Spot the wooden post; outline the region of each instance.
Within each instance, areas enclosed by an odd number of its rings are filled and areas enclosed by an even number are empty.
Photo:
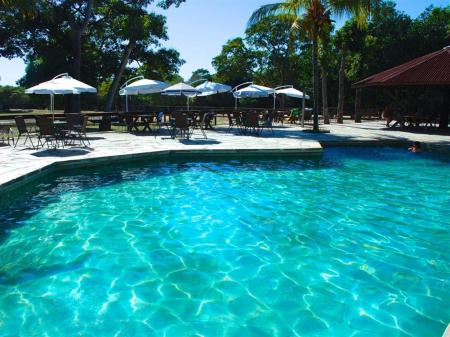
[[[354,115],[355,123],[361,123],[361,116],[359,112],[360,100],[360,88],[358,88],[356,89],[355,100],[355,113]]]
[[[445,88],[442,90],[443,96],[443,103],[441,112],[439,120],[439,128],[442,129],[446,129],[448,128],[450,109],[450,86],[449,88]]]

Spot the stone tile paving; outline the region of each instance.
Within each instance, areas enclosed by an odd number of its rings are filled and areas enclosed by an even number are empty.
[[[208,139],[204,139],[200,132],[196,131],[190,140],[172,139],[167,135],[157,136],[150,134],[131,134],[123,132],[103,132],[87,133],[91,143],[90,148],[70,147],[55,149],[45,149],[34,150],[19,144],[17,148],[6,146],[0,147],[0,186],[7,183],[58,162],[89,161],[101,158],[108,158],[124,156],[131,157],[138,157],[139,155],[165,152],[190,153],[200,151],[215,155],[219,152],[234,152],[238,151],[244,153],[254,152],[267,153],[272,152],[321,153],[322,148],[319,142],[312,140],[305,140],[300,137],[284,138],[277,136],[269,136],[266,131],[261,137],[237,135],[227,132],[223,129],[218,132],[212,131],[207,131]]]
[[[267,130],[259,137],[238,134],[237,130],[228,133],[228,127],[219,127],[214,131],[207,131],[208,139],[204,140],[198,130],[190,141],[182,140],[172,140],[167,135],[159,136],[113,132],[97,132],[88,134],[91,141],[91,148],[68,148],[57,150],[50,149],[33,150],[19,145],[16,149],[8,146],[0,147],[0,186],[57,162],[87,160],[98,158],[109,158],[119,156],[129,156],[168,151],[180,152],[205,151],[209,153],[216,151],[255,151],[268,152],[287,151],[316,153],[321,151],[321,144],[325,146],[378,145],[397,145],[406,146],[413,141],[423,142],[425,148],[450,151],[450,135],[417,133],[398,129],[386,129],[383,122],[377,121],[358,124],[348,123],[342,125],[334,124],[321,127],[331,132],[316,134],[305,132],[299,126],[293,125],[276,126],[273,133]]]

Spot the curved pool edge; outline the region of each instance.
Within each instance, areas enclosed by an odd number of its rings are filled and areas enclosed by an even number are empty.
[[[43,165],[4,182],[0,183],[0,194],[13,191],[33,181],[53,173],[75,168],[85,168],[89,167],[124,163],[141,160],[158,159],[194,159],[225,158],[260,157],[264,156],[271,157],[296,156],[301,157],[321,156],[323,152],[323,148],[318,141],[317,146],[305,148],[290,148],[268,149],[215,149],[211,150],[205,149],[191,150],[165,150],[104,156],[84,158],[57,160]]]

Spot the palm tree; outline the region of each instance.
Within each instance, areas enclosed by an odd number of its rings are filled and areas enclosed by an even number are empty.
[[[319,99],[319,78],[318,55],[318,42],[323,29],[329,25],[331,16],[337,16],[350,15],[362,26],[366,23],[369,15],[379,0],[284,0],[281,2],[272,4],[264,5],[254,12],[248,21],[248,25],[252,26],[264,18],[270,16],[277,16],[280,20],[285,20],[291,23],[291,30],[294,32],[306,32],[308,36],[312,41],[313,48],[312,57],[313,79],[313,89],[314,131],[319,131],[318,119]]]

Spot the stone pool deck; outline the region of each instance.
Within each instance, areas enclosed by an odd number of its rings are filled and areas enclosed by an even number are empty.
[[[450,135],[416,133],[398,129],[385,129],[383,122],[348,123],[341,125],[333,124],[322,127],[330,133],[310,133],[296,125],[275,126],[273,133],[265,130],[261,136],[241,135],[234,131],[229,132],[227,127],[218,127],[213,131],[207,131],[208,139],[204,139],[197,129],[191,140],[173,140],[167,135],[155,136],[151,134],[131,134],[123,132],[88,132],[91,144],[89,148],[69,147],[62,149],[45,149],[35,150],[26,148],[19,143],[18,147],[0,146],[0,193],[8,191],[20,184],[53,170],[83,166],[96,165],[100,163],[111,164],[120,161],[139,159],[151,160],[157,157],[190,156],[198,157],[203,156],[207,157],[224,155],[239,156],[300,155],[321,155],[322,147],[339,146],[406,146],[413,141],[423,142],[426,149],[450,152]]]

